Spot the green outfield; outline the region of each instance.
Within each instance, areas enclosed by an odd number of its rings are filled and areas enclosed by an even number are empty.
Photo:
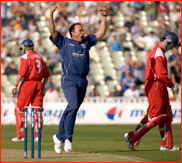
[[[138,151],[130,151],[127,147],[126,143],[123,137],[124,133],[134,129],[135,125],[76,125],[75,127],[73,139],[73,152],[69,153],[56,154],[53,149],[54,144],[52,140],[52,136],[56,133],[58,129],[58,125],[44,126],[42,133],[43,134],[42,141],[42,158],[38,160],[37,157],[37,151],[35,151],[35,159],[30,159],[30,124],[28,127],[28,158],[27,160],[23,158],[23,142],[12,142],[11,139],[16,136],[16,132],[15,125],[1,125],[1,161],[4,162],[32,162],[36,161],[43,162],[90,162],[142,162],[181,162],[181,151],[159,151],[160,145],[160,135],[157,127],[154,128],[148,133],[143,137]],[[173,132],[174,144],[181,147],[181,125],[179,124],[177,125],[173,125]],[[37,143],[35,143],[35,150],[37,150]]]

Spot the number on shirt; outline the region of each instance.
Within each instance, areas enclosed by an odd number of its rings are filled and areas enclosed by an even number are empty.
[[[41,64],[39,60],[35,60],[36,64],[37,72],[39,75],[41,72]]]

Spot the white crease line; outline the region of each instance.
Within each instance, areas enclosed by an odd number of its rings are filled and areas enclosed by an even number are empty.
[[[113,157],[117,157],[126,159],[131,160],[135,162],[142,162],[140,161],[126,157],[116,155]],[[110,156],[112,155],[108,155],[106,156]]]
[[[141,162],[130,158],[120,156],[122,157],[122,158],[134,161],[135,162]]]

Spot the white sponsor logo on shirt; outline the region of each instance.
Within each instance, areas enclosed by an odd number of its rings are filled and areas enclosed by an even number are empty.
[[[85,54],[73,53],[72,52],[72,56],[77,57],[84,57],[85,55]]]
[[[81,44],[81,45],[83,48],[84,50],[86,48],[85,44]]]

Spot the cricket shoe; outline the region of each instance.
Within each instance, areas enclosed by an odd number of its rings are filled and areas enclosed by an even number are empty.
[[[127,143],[128,148],[132,151],[136,151],[136,148],[134,147],[134,143],[132,143],[131,144],[130,139],[127,132],[126,134],[125,132],[124,136]]]
[[[125,140],[128,135],[128,133],[125,133],[124,136]]]
[[[60,154],[62,151],[62,145],[61,141],[58,140],[56,136],[56,135],[57,134],[53,135],[53,140],[55,144],[54,147],[54,151],[55,149],[56,153]]]
[[[173,146],[174,147],[170,149],[168,148],[167,148],[166,144],[165,146],[161,146],[160,149],[160,151],[177,151],[181,150],[181,147]]]
[[[71,152],[73,150],[72,143],[73,142],[71,142],[67,139],[66,138],[64,148],[65,152]]]
[[[139,146],[141,139],[139,140],[134,143],[134,146],[136,150],[137,150]],[[128,133],[125,133],[124,136],[125,140],[128,135]]]
[[[24,142],[24,138],[20,138],[19,140],[16,136],[16,138],[12,138],[12,141],[17,142]]]

